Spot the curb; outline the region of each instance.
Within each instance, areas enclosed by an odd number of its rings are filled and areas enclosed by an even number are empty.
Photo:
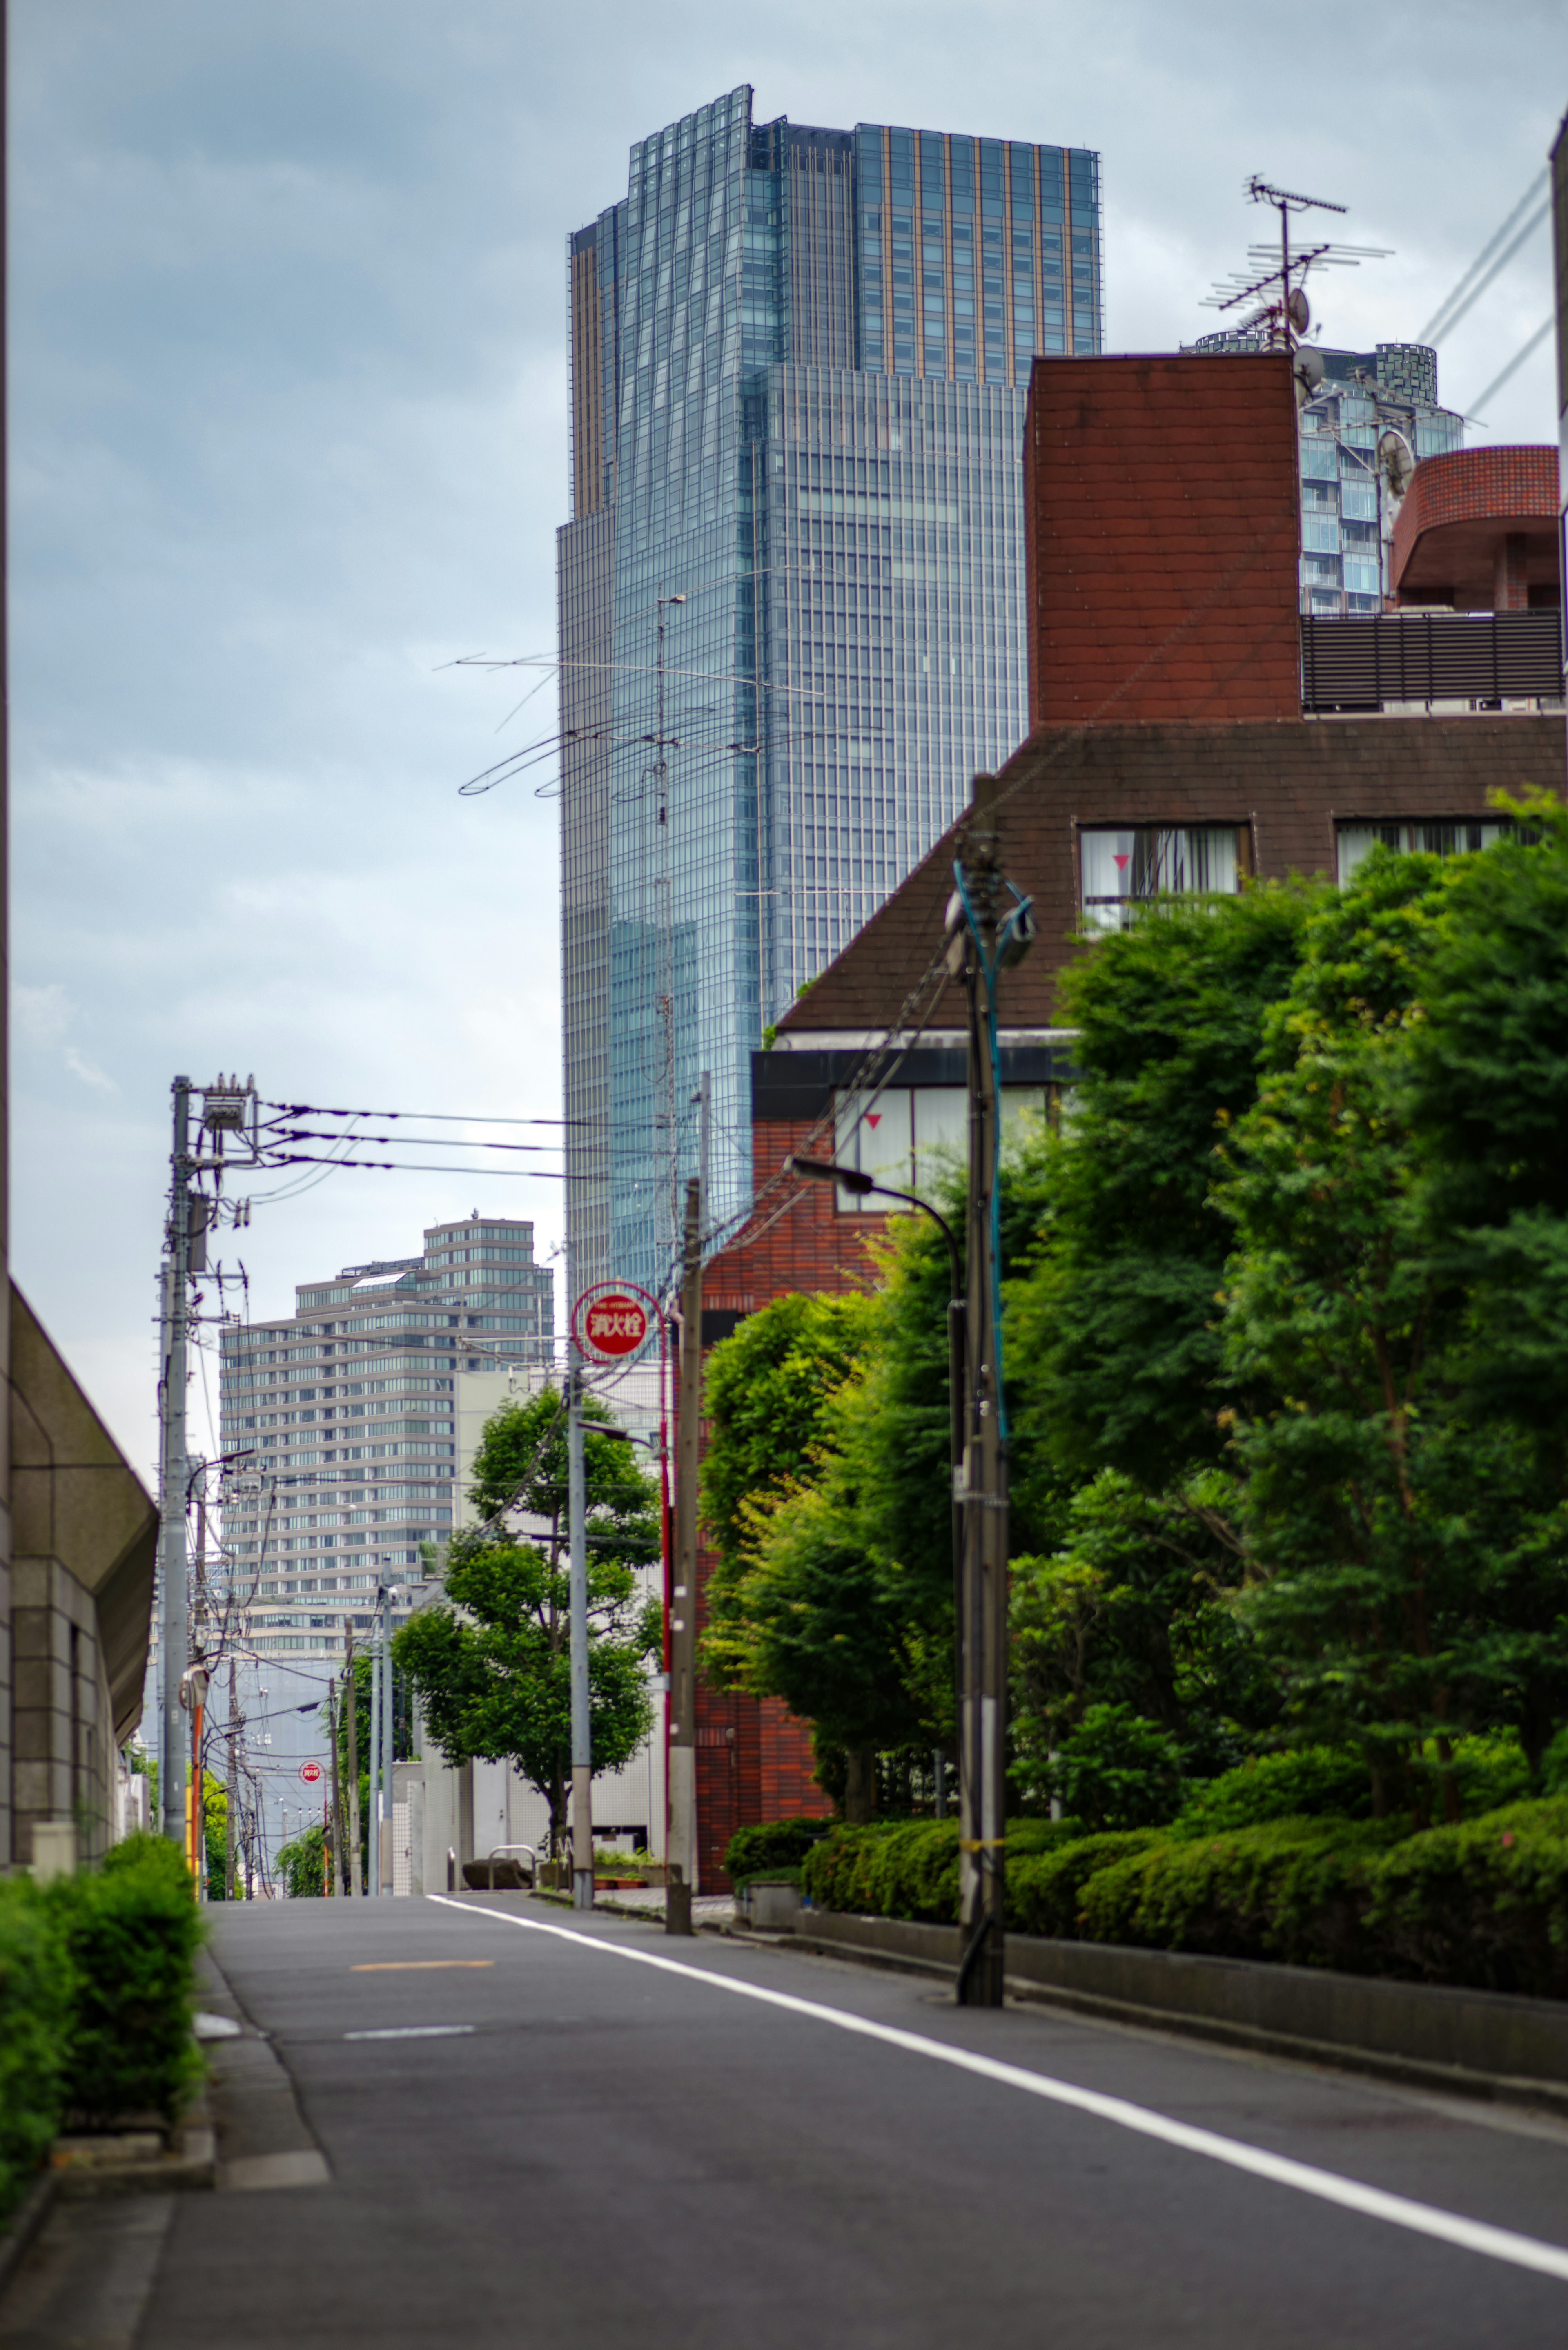
[[[50,2213],[58,2194],[59,2173],[47,2170],[39,2175],[0,2231],[0,2297],[5,2293],[12,2279],[36,2241]]]
[[[1058,2009],[1129,2029],[1182,2037],[1325,2070],[1367,2076],[1428,2093],[1527,2108],[1568,2122],[1568,2083],[1494,2073],[1312,2038],[1041,1982],[1008,1973],[1004,1985],[1009,2004]],[[886,1950],[807,1932],[759,1935],[735,1930],[732,1938],[773,1950],[795,1949],[805,1954],[952,1982],[958,1969],[947,1961],[909,1952]]]

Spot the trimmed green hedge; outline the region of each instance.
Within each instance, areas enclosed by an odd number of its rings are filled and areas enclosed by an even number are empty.
[[[723,1867],[736,1886],[761,1874],[796,1868],[834,1824],[828,1819],[802,1815],[748,1825],[738,1830],[726,1846]]]
[[[802,1868],[803,1891],[819,1908],[864,1915],[882,1915],[921,1922],[955,1923],[959,1913],[959,1823],[955,1818],[853,1826],[839,1825],[808,1853]],[[1082,1823],[1057,1823],[1030,1819],[1009,1823],[1009,1898],[1018,1864],[1082,1837]]]
[[[89,2126],[102,2126],[128,2114],[151,2111],[172,2122],[202,2064],[191,2031],[193,1961],[202,1934],[189,1873],[178,1850],[165,1838],[143,1835],[110,1848],[100,1873],[57,1879],[45,1892],[78,1984],[66,2043],[65,2106]]]
[[[74,1981],[45,1899],[27,1877],[0,1878],[0,2219],[20,2199],[57,2129],[64,2101],[65,2047]]]
[[[1079,1824],[1010,1823],[1006,1908],[1011,1927],[1023,1933],[1291,1963],[1553,1998],[1568,1998],[1568,1796],[1511,1804],[1459,1825],[1412,1834],[1400,1823],[1306,1815],[1274,1820],[1214,1835],[1147,1829],[1085,1835]],[[921,1822],[859,1828],[837,1827],[809,1854],[802,1871],[805,1891],[820,1908],[936,1922],[957,1918],[958,1829],[955,1822]]]

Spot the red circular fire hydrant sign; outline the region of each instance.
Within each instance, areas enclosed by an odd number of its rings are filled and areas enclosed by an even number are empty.
[[[307,1760],[301,1764],[298,1775],[303,1782],[308,1784],[313,1784],[320,1781],[323,1775],[322,1767],[318,1761]]]
[[[574,1308],[573,1329],[579,1354],[588,1361],[620,1362],[641,1350],[657,1321],[658,1309],[654,1299],[633,1284],[607,1281],[580,1295]]]

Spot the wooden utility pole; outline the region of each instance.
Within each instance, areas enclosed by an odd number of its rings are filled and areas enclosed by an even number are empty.
[[[697,1581],[697,1495],[701,1385],[701,1326],[703,1184],[701,1176],[688,1183],[685,1207],[677,1368],[676,1480],[672,1582],[670,1594],[669,1819],[666,1927],[669,1933],[691,1934],[691,1900],[696,1879],[695,1669]]]

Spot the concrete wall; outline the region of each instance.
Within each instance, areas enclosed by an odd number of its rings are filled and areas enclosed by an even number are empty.
[[[10,1670],[3,1713],[9,1757],[3,1798],[10,1863],[29,1865],[37,1825],[75,1825],[78,1857],[98,1858],[117,1833],[116,1754],[138,1721],[151,1624],[157,1510],[28,1306],[13,1287],[11,1294],[8,1432],[12,1462],[13,1552],[5,1596]]]

